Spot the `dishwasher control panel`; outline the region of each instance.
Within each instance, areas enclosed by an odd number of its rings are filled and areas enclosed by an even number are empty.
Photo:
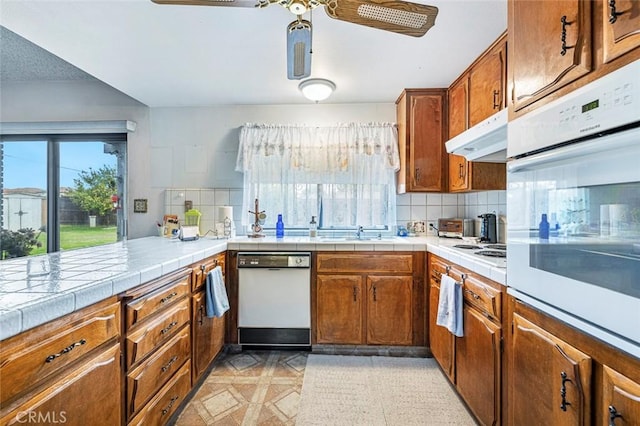
[[[242,252],[238,254],[238,268],[310,268],[311,264],[310,260],[311,256],[311,252],[250,252],[252,253]]]

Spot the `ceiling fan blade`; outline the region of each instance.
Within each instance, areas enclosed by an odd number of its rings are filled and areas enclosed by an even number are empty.
[[[300,19],[289,24],[287,28],[287,77],[291,80],[302,79],[310,76],[311,70],[311,53],[312,27],[310,21]]]
[[[338,0],[326,2],[325,10],[329,16],[336,19],[380,29],[417,37],[423,36],[434,24],[438,11],[437,7],[425,5],[399,0]]]
[[[153,2],[158,4],[181,5],[211,6],[239,7],[259,7],[261,2],[257,0],[150,0]]]

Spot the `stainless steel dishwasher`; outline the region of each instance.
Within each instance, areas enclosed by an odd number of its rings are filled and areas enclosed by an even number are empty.
[[[243,345],[297,346],[310,346],[310,329],[311,325],[310,314],[310,284],[311,252],[239,252],[237,261],[239,290],[238,301],[238,344]]]

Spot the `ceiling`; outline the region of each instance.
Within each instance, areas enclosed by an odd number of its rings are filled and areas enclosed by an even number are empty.
[[[0,24],[11,31],[1,31],[1,82],[36,79],[53,80],[99,79],[150,107],[294,104],[310,103],[298,91],[298,81],[286,78],[286,26],[296,17],[278,4],[262,9],[222,7],[157,5],[148,0],[42,0],[2,0],[0,7]],[[381,103],[394,102],[403,88],[446,87],[487,47],[506,29],[506,0],[415,0],[440,8],[435,25],[420,39],[332,19],[319,7],[313,11],[312,77],[328,78],[337,84],[336,92],[324,103]],[[42,52],[38,45],[55,56]]]

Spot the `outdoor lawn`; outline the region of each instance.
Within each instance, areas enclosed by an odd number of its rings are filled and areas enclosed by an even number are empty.
[[[60,225],[61,250],[71,250],[86,247],[101,245],[117,241],[117,229],[115,226],[95,227],[90,227],[87,225]],[[37,247],[32,250],[30,255],[34,255],[46,253],[46,235],[43,231],[37,239],[42,243],[42,247]]]

